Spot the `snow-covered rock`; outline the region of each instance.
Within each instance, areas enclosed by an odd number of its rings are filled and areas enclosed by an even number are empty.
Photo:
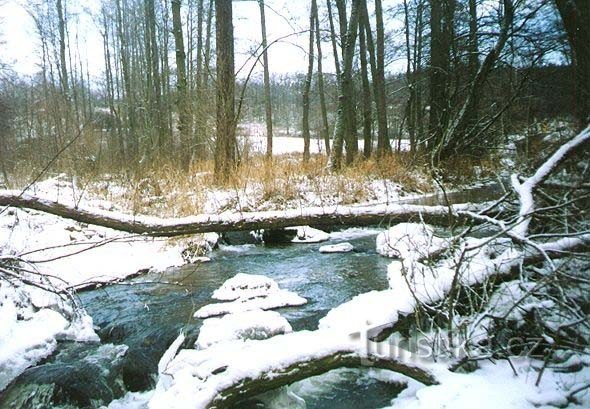
[[[198,349],[204,349],[221,342],[229,342],[237,340],[255,339],[266,339],[276,335],[287,333],[293,331],[287,320],[278,313],[273,311],[265,311],[257,309],[249,311],[226,315],[221,318],[210,318],[204,321],[199,333],[195,346]]]
[[[238,273],[238,274],[224,282],[221,287],[213,292],[212,298],[224,301],[231,301],[240,298],[245,299],[268,295],[279,290],[278,284],[270,278],[260,275]]]
[[[264,296],[244,299],[240,298],[234,301],[229,302],[209,304],[201,308],[195,312],[194,316],[198,318],[207,318],[227,314],[231,314],[258,309],[265,310],[291,306],[298,306],[306,304],[307,300],[293,292],[286,290],[281,289]]]
[[[291,241],[294,243],[317,243],[329,240],[330,238],[330,234],[320,230],[307,226],[300,226],[296,227],[290,227],[285,230],[296,230],[296,237]]]
[[[194,316],[200,318],[206,318],[226,314],[231,314],[258,309],[265,310],[289,306],[296,306],[305,304],[307,300],[293,292],[279,288],[278,284],[273,280],[265,276],[240,273],[229,279],[218,289],[214,291],[212,298],[230,302],[216,303],[207,305],[197,310]]]
[[[350,252],[354,250],[354,246],[347,242],[343,242],[345,243],[340,243],[332,245],[325,245],[320,247],[319,250],[320,253],[343,253]]]
[[[410,258],[415,259],[426,257],[430,254],[437,252],[445,248],[447,244],[446,240],[434,236],[434,229],[429,225],[414,223],[400,223],[379,234],[376,240],[376,248],[378,253],[387,257],[406,259]]]

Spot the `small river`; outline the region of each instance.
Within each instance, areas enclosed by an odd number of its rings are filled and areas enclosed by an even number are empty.
[[[306,306],[277,309],[291,324],[294,330],[316,329],[319,321],[329,310],[363,292],[387,288],[386,272],[389,260],[376,254],[375,241],[378,230],[364,229],[348,229],[333,233],[329,244],[347,241],[354,245],[355,251],[343,254],[322,254],[318,251],[320,244],[254,245],[223,246],[211,254],[212,261],[204,264],[189,265],[159,273],[152,273],[119,285],[106,287],[79,294],[80,300],[93,319],[101,340],[100,344],[61,343],[57,352],[40,364],[25,371],[0,397],[0,408],[98,408],[121,396],[127,391],[144,391],[154,387],[158,360],[182,329],[188,335],[184,347],[190,348],[196,339],[202,321],[192,317],[197,309],[211,302],[211,293],[226,280],[238,273],[259,274],[273,278],[279,285],[308,299]],[[376,408],[387,406],[399,391],[399,386],[378,381],[362,370],[342,370],[290,386],[304,400],[307,408]],[[497,189],[486,188],[451,198],[453,202],[483,200],[499,196]],[[411,201],[415,204],[440,204],[441,196]],[[243,404],[243,408],[272,408],[255,399]]]

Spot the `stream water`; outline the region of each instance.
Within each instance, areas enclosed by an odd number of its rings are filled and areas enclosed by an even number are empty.
[[[277,310],[291,322],[294,330],[317,328],[318,320],[331,309],[358,294],[387,287],[386,271],[389,260],[377,255],[375,249],[376,230],[350,229],[333,234],[329,244],[347,241],[355,246],[354,252],[342,254],[321,254],[318,250],[320,244],[260,245],[226,246],[212,253],[212,261],[206,264],[190,265],[156,274],[149,274],[122,284],[80,293],[80,300],[93,319],[101,339],[101,344],[61,343],[57,352],[40,364],[27,370],[0,395],[0,408],[94,408],[104,405],[130,391],[148,390],[154,387],[158,360],[182,329],[188,335],[184,347],[191,347],[196,338],[202,321],[191,317],[197,309],[211,302],[211,295],[224,281],[238,273],[260,274],[273,278],[281,287],[296,292],[310,301],[304,306]],[[305,401],[307,408],[374,408],[386,406],[399,391],[399,386],[378,381],[361,371],[346,370],[305,381],[294,387]],[[488,188],[467,199],[484,200],[499,194]],[[243,407],[267,407],[257,399],[244,403]],[[412,202],[423,204],[439,204],[441,197]],[[463,201],[468,197],[453,197],[453,201]]]

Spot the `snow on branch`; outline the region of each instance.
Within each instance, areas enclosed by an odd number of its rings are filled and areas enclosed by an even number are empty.
[[[518,175],[513,174],[511,180],[513,188],[517,194],[520,202],[519,218],[513,230],[514,234],[523,238],[527,235],[529,224],[535,207],[533,194],[535,189],[546,180],[549,175],[572,153],[590,140],[590,124],[588,127],[572,139],[563,145],[541,166],[537,170],[532,176],[528,178],[522,183],[518,180]]]

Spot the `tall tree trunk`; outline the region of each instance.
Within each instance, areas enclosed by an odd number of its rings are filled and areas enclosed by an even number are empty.
[[[216,80],[217,96],[217,112],[216,116],[217,132],[215,151],[215,164],[214,168],[215,178],[218,183],[227,182],[236,165],[235,151],[236,147],[235,126],[235,107],[234,40],[232,14],[232,0],[215,0],[216,24],[216,66],[217,76]]]
[[[207,84],[208,66],[208,58],[204,50],[210,48],[204,46],[203,35],[203,29],[205,12],[204,7],[204,0],[198,0],[197,13],[197,31],[196,66],[196,87],[195,116],[194,139],[195,150],[194,154],[197,159],[204,159],[206,156],[205,134],[206,124],[205,97]],[[208,15],[206,30],[206,41],[210,43],[211,21],[213,0],[209,0]]]
[[[380,156],[391,152],[391,149],[388,132],[387,113],[385,86],[385,63],[384,28],[382,4],[382,0],[375,0],[376,28],[376,60],[377,65],[376,76],[374,80],[377,84],[376,88],[378,92],[376,96],[377,124],[378,130],[377,153]]]
[[[361,0],[353,0],[351,16],[346,33],[346,39],[343,51],[343,63],[340,80],[337,118],[334,133],[334,141],[330,163],[331,169],[336,170],[340,169],[342,164],[342,156],[344,140],[348,141],[347,145],[350,145],[351,133],[356,144],[356,129],[353,129],[352,119],[355,115],[354,104],[354,86],[352,76],[354,53],[359,22],[359,10]]]
[[[406,69],[406,81],[408,85],[409,94],[406,109],[407,125],[410,144],[410,149],[413,153],[416,147],[416,111],[415,107],[416,103],[416,74],[412,69],[414,62],[412,56],[412,49],[410,39],[409,9],[407,0],[403,0],[404,14],[404,32],[405,36],[406,58],[407,62]]]
[[[430,110],[429,127],[430,139],[429,150],[436,155],[440,153],[443,137],[448,125],[450,110],[448,86],[450,79],[450,63],[453,32],[455,0],[430,0],[431,10],[430,24],[431,32],[431,48],[429,77],[430,81]]]
[[[272,158],[273,144],[273,134],[272,111],[272,105],[269,70],[267,35],[266,32],[265,5],[264,0],[258,0],[260,11],[263,54],[263,73],[264,83],[265,105],[266,127],[266,133],[267,143],[266,152],[267,158]]]
[[[60,70],[59,69],[61,89],[66,100],[69,100],[70,94],[66,53],[67,44],[66,33],[66,20],[62,0],[56,0],[56,6],[58,17],[59,44],[59,48]]]
[[[164,124],[164,111],[162,101],[162,78],[160,70],[160,66],[156,27],[155,0],[145,0],[146,14],[146,25],[147,37],[146,50],[148,57],[148,70],[152,79],[151,100],[151,112],[155,120],[157,137],[154,148],[157,147],[160,153],[167,153],[169,149],[166,132],[166,127]]]
[[[175,49],[177,77],[176,85],[177,87],[177,97],[176,102],[178,114],[178,128],[180,135],[180,148],[181,164],[184,169],[188,169],[190,163],[192,148],[190,141],[191,130],[190,126],[192,122],[188,98],[186,68],[186,58],[183,35],[181,15],[181,0],[172,0],[171,4],[173,31],[175,42]]]
[[[137,159],[139,152],[139,145],[137,135],[137,123],[135,109],[135,98],[132,89],[132,82],[129,52],[127,34],[124,29],[122,9],[121,4],[121,0],[115,0],[116,7],[117,31],[119,39],[120,50],[121,68],[123,78],[123,82],[127,115],[127,141],[128,153],[133,160]]]
[[[317,56],[317,60],[318,64],[317,71],[318,78],[317,79],[322,124],[321,131],[321,136],[324,142],[327,156],[329,157],[331,152],[329,131],[329,127],[325,95],[325,90],[322,66],[322,58],[321,37],[317,4],[316,0],[312,0],[312,8],[314,8],[315,20],[315,25]]]
[[[380,83],[376,80],[378,75],[377,72],[377,63],[374,39],[368,12],[366,0],[361,1],[360,18],[360,29],[364,31],[365,35],[367,52],[368,52],[371,71],[373,90],[373,99],[374,97],[376,108],[377,106],[377,95],[382,91]],[[372,152],[372,145],[371,150]]]
[[[362,93],[362,107],[363,129],[363,138],[364,142],[363,149],[363,156],[368,159],[371,155],[372,147],[372,106],[370,86],[368,71],[366,36],[364,27],[359,28],[359,52],[361,71]]]
[[[577,108],[576,115],[579,127],[583,129],[590,121],[590,1],[586,0],[555,0],[558,10],[563,22],[568,38],[571,49],[572,59],[576,74],[576,94]]]
[[[477,4],[476,0],[469,0],[469,29],[468,58],[468,81],[474,81],[479,70],[479,52],[478,35],[477,12]],[[464,135],[468,133],[473,133],[478,121],[479,107],[479,94],[475,94],[470,104],[470,105],[465,113],[465,119],[463,122],[463,129],[458,129],[457,132]]]
[[[315,0],[312,0],[310,15],[308,57],[308,67],[303,89],[302,98],[303,111],[302,116],[302,134],[304,142],[304,146],[303,159],[305,163],[310,159],[310,126],[309,122],[310,100],[310,93],[314,64],[314,38],[315,12],[318,6],[314,7]]]
[[[341,75],[340,60],[338,56],[339,55],[338,50],[334,20],[332,10],[332,0],[326,0],[327,9],[328,13],[328,18],[330,30],[330,36],[333,54],[334,56],[335,70],[337,78],[339,79]]]

